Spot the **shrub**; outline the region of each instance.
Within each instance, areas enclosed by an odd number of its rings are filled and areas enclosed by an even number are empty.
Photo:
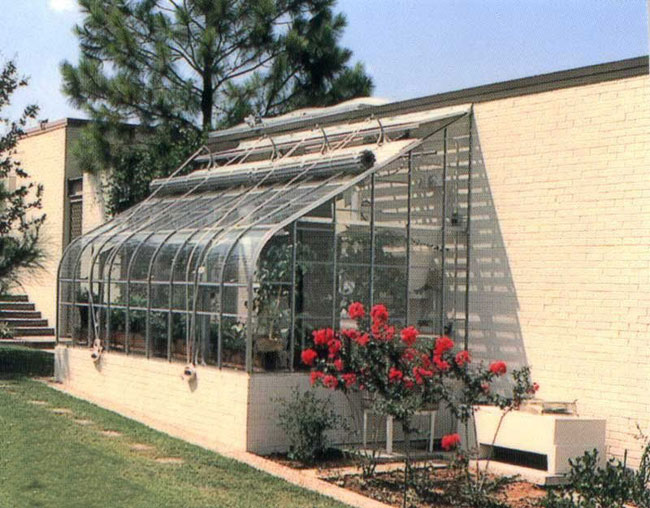
[[[343,426],[344,419],[332,410],[330,399],[321,399],[317,397],[310,391],[302,392],[296,388],[289,399],[281,398],[277,400],[281,407],[279,414],[279,423],[289,440],[290,446],[288,456],[292,459],[307,463],[312,463],[326,452],[328,448],[327,432]]]
[[[9,339],[14,337],[14,333],[12,328],[6,323],[2,322],[0,322],[0,339]]]
[[[11,346],[0,346],[0,376],[53,376],[54,372],[54,355],[48,352],[21,347]]]
[[[646,444],[643,454],[640,468],[636,471],[626,467],[626,463],[613,458],[608,460],[604,467],[598,467],[598,454],[597,450],[585,452],[584,456],[569,460],[571,468],[568,478],[568,483],[564,488],[558,491],[550,491],[541,504],[546,508],[621,508],[627,503],[634,502],[637,506],[645,508],[650,507],[650,492],[647,487],[648,477],[648,462],[650,458],[650,445]]]

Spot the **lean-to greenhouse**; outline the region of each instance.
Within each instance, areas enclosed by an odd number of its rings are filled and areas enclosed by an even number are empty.
[[[99,338],[106,352],[206,365],[244,369],[249,372],[298,369],[300,350],[305,338],[316,328],[346,324],[346,308],[351,301],[387,304],[395,322],[413,324],[430,336],[446,331],[462,341],[466,338],[467,252],[470,205],[470,109],[463,106],[391,116],[375,116],[331,124],[325,109],[309,127],[292,129],[290,116],[284,133],[265,134],[264,123],[248,128],[257,136],[234,143],[226,141],[233,131],[216,133],[209,148],[200,149],[174,176],[153,182],[149,198],[73,242],[66,250],[59,268],[59,339],[70,339],[74,345],[87,346]]]

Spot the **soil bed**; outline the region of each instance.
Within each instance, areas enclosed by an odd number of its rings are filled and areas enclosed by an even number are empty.
[[[325,479],[332,483],[384,503],[395,506],[402,506],[402,492],[403,470],[383,473],[377,473],[373,478],[365,479],[360,475],[347,475]],[[420,489],[420,496],[414,487],[409,490],[409,500],[408,507],[413,508],[456,508],[460,504],[450,504],[443,496],[458,489],[459,476],[457,472],[447,469],[438,469],[433,472],[420,470],[416,474],[421,482],[427,476],[429,481],[429,488]],[[513,479],[503,485],[493,493],[493,499],[506,503],[512,508],[529,508],[538,507],[540,501],[545,495],[545,490],[529,482]]]

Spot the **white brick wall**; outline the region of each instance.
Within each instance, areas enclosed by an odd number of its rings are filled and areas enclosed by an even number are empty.
[[[634,463],[639,456],[639,442],[634,439],[637,424],[650,433],[650,354],[647,347],[650,318],[650,97],[650,78],[643,76],[482,103],[475,105],[473,233],[471,343],[477,355],[518,363],[529,362],[541,387],[540,396],[546,399],[577,400],[580,414],[607,418],[607,442],[610,454],[620,457],[627,448]]]
[[[197,366],[197,381],[194,386],[181,378],[183,365],[162,360],[108,353],[104,354],[97,367],[90,358],[90,350],[85,348],[71,348],[58,346],[56,350],[57,377],[70,392],[112,410],[133,418],[172,435],[212,448],[224,447],[239,450],[246,450],[247,407],[248,399],[248,375],[238,371]]]

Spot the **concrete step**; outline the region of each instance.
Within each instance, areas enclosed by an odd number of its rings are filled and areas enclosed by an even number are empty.
[[[13,310],[0,310],[0,321],[4,321],[10,319],[41,319],[41,311],[33,311],[25,310],[27,311]]]
[[[0,302],[28,302],[28,296],[26,295],[0,295]]]
[[[35,306],[33,303],[25,302],[0,302],[0,310],[12,310],[31,311],[35,310]]]
[[[13,327],[14,337],[36,336],[53,336],[55,333],[53,328],[41,327],[24,327],[21,326],[17,327]]]
[[[48,319],[19,318],[8,318],[0,317],[0,322],[6,323],[12,327],[48,327]]]
[[[56,338],[53,336],[28,336],[24,337],[18,337],[10,339],[0,339],[0,345],[17,345],[39,349],[50,350],[54,349],[56,342]]]

